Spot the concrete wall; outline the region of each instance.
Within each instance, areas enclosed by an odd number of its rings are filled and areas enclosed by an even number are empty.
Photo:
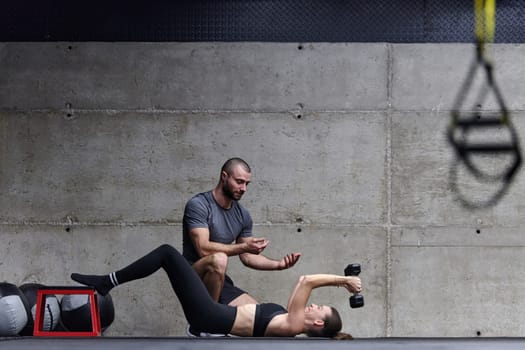
[[[181,222],[184,204],[195,193],[213,188],[223,161],[232,156],[244,157],[253,167],[253,182],[242,203],[252,212],[256,233],[272,240],[265,254],[276,259],[291,251],[301,251],[304,257],[294,269],[278,272],[257,272],[242,267],[237,258],[231,258],[230,272],[238,284],[263,301],[285,302],[299,274],[319,272],[340,273],[349,262],[361,262],[366,306],[352,311],[348,306],[348,295],[342,288],[315,290],[312,301],[333,304],[343,312],[344,330],[358,337],[406,336],[522,336],[524,332],[525,240],[521,231],[524,181],[521,172],[498,205],[480,210],[466,210],[451,189],[448,175],[454,158],[445,136],[450,109],[475,53],[472,45],[218,43],[1,43],[0,48],[0,279],[19,285],[23,283],[70,284],[70,272],[107,273],[123,266],[163,242],[181,248]],[[106,334],[144,336],[184,335],[186,322],[163,273],[122,286],[112,291],[117,318]],[[496,45],[493,50],[497,77],[519,133],[524,134],[523,45]],[[490,193],[489,187],[461,179],[468,195],[479,199]]]

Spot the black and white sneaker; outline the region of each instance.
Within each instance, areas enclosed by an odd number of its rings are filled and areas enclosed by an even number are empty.
[[[186,328],[186,333],[188,337],[228,337],[228,335],[226,334],[218,334],[202,332],[194,331],[196,330],[192,329],[191,325],[188,324]]]

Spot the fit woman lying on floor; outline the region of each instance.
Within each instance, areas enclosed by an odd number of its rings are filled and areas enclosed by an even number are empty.
[[[70,277],[79,283],[94,287],[98,293],[105,295],[115,286],[134,280],[144,278],[163,268],[166,272],[183,309],[186,318],[192,328],[200,332],[228,334],[245,337],[279,336],[291,337],[304,333],[309,336],[346,338],[338,334],[342,327],[340,315],[334,307],[311,304],[306,306],[313,288],[328,286],[342,286],[352,293],[361,292],[361,280],[355,276],[343,276],[327,274],[318,274],[301,276],[290,296],[287,309],[274,303],[250,304],[236,307],[220,304],[213,301],[203,283],[195,271],[175,248],[166,244],[161,246],[124,268],[108,275],[85,275],[74,273]]]

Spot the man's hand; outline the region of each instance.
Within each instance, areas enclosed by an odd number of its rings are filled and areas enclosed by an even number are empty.
[[[246,238],[244,243],[246,244],[247,250],[246,252],[254,254],[259,254],[268,246],[269,242],[269,240],[262,238],[261,238],[250,237]]]
[[[281,270],[287,269],[293,267],[299,259],[301,255],[301,253],[290,253],[292,254],[288,254],[283,258],[279,261],[278,268]]]

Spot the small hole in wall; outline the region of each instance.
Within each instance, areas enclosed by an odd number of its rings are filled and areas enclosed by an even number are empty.
[[[301,227],[300,229],[299,227],[297,230],[298,233],[301,233],[302,231]]]
[[[481,230],[480,229],[476,229],[476,233],[479,234],[481,233]]]
[[[66,227],[65,230],[65,231],[69,233],[71,230],[71,228],[70,227]]]
[[[481,331],[476,331],[476,335],[479,336],[481,336]]]

